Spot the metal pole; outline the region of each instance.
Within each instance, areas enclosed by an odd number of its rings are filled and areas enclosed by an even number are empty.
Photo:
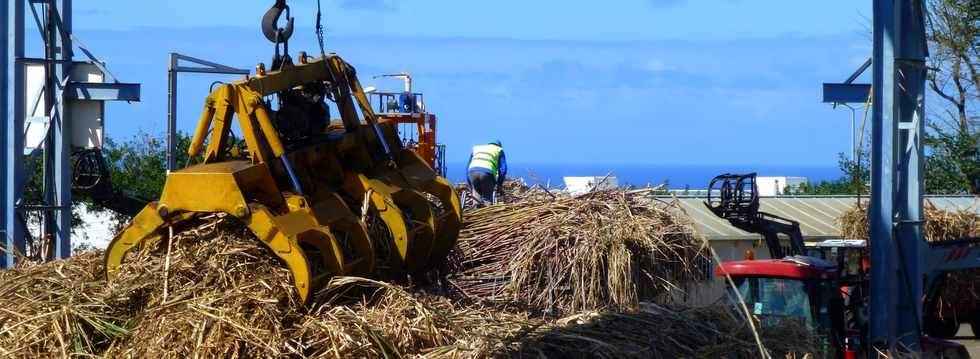
[[[54,153],[56,152],[54,140],[54,132],[59,122],[54,118],[55,112],[60,109],[54,106],[56,100],[54,95],[57,91],[53,91],[58,81],[56,65],[52,60],[56,59],[55,31],[56,27],[54,17],[58,8],[49,2],[45,12],[41,14],[44,25],[43,37],[44,41],[44,74],[45,78],[44,87],[44,116],[49,119],[50,125],[45,136],[43,148],[42,173],[42,194],[43,204],[49,206],[56,206],[55,202],[54,175]],[[40,254],[46,261],[54,256],[55,224],[55,215],[54,210],[46,210],[42,212],[42,229],[39,240],[46,244],[38,247],[49,249],[48,253]]]
[[[894,36],[895,0],[873,0],[873,79],[871,169],[872,190],[868,215],[870,234],[871,279],[870,288],[870,320],[869,343],[884,353],[894,348],[895,341],[896,291],[896,252],[893,239],[893,204],[895,124],[895,100]]]
[[[55,254],[56,258],[68,258],[71,254],[71,239],[70,241],[72,210],[71,183],[72,123],[70,105],[60,93],[55,95],[60,98],[58,118],[59,122],[55,127],[54,170],[56,205],[62,208],[56,212]],[[72,0],[58,0],[61,26],[63,27],[56,37],[58,59],[63,61],[60,66],[58,80],[70,78],[72,69],[72,58],[73,44],[69,35],[72,31]]]
[[[899,137],[897,150],[898,158],[898,190],[896,194],[897,224],[895,233],[903,271],[897,294],[897,323],[896,334],[900,343],[914,352],[920,350],[920,337],[922,333],[922,269],[924,265],[922,255],[925,244],[922,236],[923,218],[923,194],[924,180],[923,143],[925,115],[925,81],[926,77],[925,60],[927,52],[924,18],[925,8],[921,0],[907,0],[898,8],[896,30],[898,35],[896,47],[897,80],[901,83],[896,94]]]
[[[188,56],[170,52],[168,55],[169,62],[168,73],[168,106],[167,139],[167,169],[168,173],[175,170],[177,165],[176,160],[177,142],[176,138],[177,104],[177,88],[178,76],[180,72],[197,73],[226,74],[232,74],[249,75],[250,70],[244,69],[239,69]],[[189,62],[201,66],[184,67],[180,66],[180,60]]]
[[[56,206],[56,191],[55,186],[57,182],[54,171],[57,148],[55,142],[55,132],[60,122],[55,116],[56,112],[60,112],[60,107],[54,106],[57,100],[55,97],[58,80],[58,73],[57,64],[53,60],[58,58],[57,54],[55,17],[57,13],[57,8],[54,3],[49,3],[42,15],[44,24],[44,73],[45,77],[44,88],[44,115],[50,122],[44,141],[42,167],[42,192],[43,204],[47,206]],[[49,260],[55,256],[56,226],[56,213],[54,209],[42,210],[42,230],[39,240],[46,244],[38,247],[48,249],[48,253],[41,254],[42,258]]]
[[[8,251],[4,252],[1,267],[13,266],[16,258],[14,252],[24,253],[25,245],[25,228],[19,217],[16,207],[22,195],[24,181],[22,177],[23,159],[23,125],[26,104],[24,82],[25,73],[20,60],[24,57],[24,10],[25,0],[3,0],[3,18],[6,43],[2,46],[6,54],[3,61],[3,86],[7,89],[0,95],[6,103],[0,110],[4,119],[1,124],[3,133],[2,159],[4,172],[2,176],[3,186],[1,198],[2,214],[3,242]]]
[[[856,121],[856,111],[853,107],[846,103],[839,104],[843,106],[850,110],[852,114],[850,125],[850,160],[855,162],[857,153],[856,144],[856,133],[855,129]]]
[[[175,138],[177,98],[177,59],[174,53],[170,52],[169,55],[168,80],[168,111],[167,134],[167,165],[166,169],[168,174],[176,169],[176,140]]]
[[[845,106],[852,112],[852,115],[850,123],[850,161],[854,161],[856,157],[855,153],[855,129],[854,131],[855,125],[855,111],[850,105]]]
[[[53,206],[54,209],[44,211],[44,227],[42,240],[50,243],[49,250],[44,256],[49,259],[69,257],[71,249],[70,241],[71,221],[71,122],[69,106],[62,95],[60,87],[64,79],[70,77],[72,43],[69,35],[71,31],[71,0],[58,0],[48,4],[48,11],[45,15],[46,68],[45,101],[46,106],[45,113],[49,118],[51,124],[44,148],[44,200],[46,205]]]
[[[10,0],[0,0],[0,26],[5,32],[5,44],[0,47],[0,138],[7,139],[7,122],[13,118],[9,105],[11,101],[11,86],[9,82],[9,70],[17,66],[11,64],[12,36],[9,26]],[[0,193],[0,234],[4,249],[13,248],[12,238],[9,234],[6,218],[8,213],[13,211],[12,206],[7,204],[12,202],[7,190],[8,186],[7,177],[4,173],[0,178],[0,183],[3,189]],[[5,145],[0,148],[0,168],[8,168],[8,153],[14,151]],[[5,268],[13,264],[13,255],[7,251],[0,259],[0,268]]]

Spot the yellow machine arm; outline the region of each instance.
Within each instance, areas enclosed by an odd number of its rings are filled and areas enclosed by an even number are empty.
[[[226,213],[239,219],[290,268],[299,297],[307,301],[312,290],[334,275],[354,275],[396,279],[426,270],[443,261],[455,243],[461,224],[461,205],[451,185],[413,152],[402,147],[395,124],[377,119],[357,79],[354,68],[334,54],[308,61],[304,54],[297,65],[284,64],[280,70],[265,73],[260,65],[256,76],[216,88],[206,99],[205,106],[188,150],[191,158],[200,158],[201,162],[169,174],[160,200],[147,205],[109,245],[105,257],[107,279],[112,280],[130,249],[153,247],[164,235],[168,227],[179,227],[181,223],[206,213]],[[247,147],[247,156],[231,159],[229,137],[235,117]],[[341,115],[340,121],[331,122],[325,99],[333,99]],[[272,106],[269,95],[276,95],[278,107]]]

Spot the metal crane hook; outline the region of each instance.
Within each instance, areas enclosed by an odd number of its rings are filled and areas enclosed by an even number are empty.
[[[284,0],[276,0],[276,3],[267,11],[262,20],[262,29],[263,33],[268,40],[276,44],[286,42],[292,35],[294,28],[294,18],[291,17],[289,7]],[[285,28],[278,28],[278,20],[285,11],[287,23]]]

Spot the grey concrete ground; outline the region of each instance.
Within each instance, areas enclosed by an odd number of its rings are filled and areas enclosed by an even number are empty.
[[[959,332],[957,333],[957,337],[954,341],[966,346],[970,354],[972,359],[980,359],[980,339],[977,338],[971,330],[969,326],[964,324],[960,328]]]

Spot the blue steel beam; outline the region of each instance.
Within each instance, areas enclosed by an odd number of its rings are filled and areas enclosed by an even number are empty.
[[[908,0],[897,8],[896,29],[898,37],[896,42],[897,96],[898,145],[896,149],[898,184],[896,195],[896,219],[895,234],[900,263],[900,281],[897,293],[897,310],[896,335],[901,345],[915,351],[921,350],[919,337],[922,333],[922,317],[923,270],[925,258],[922,254],[928,251],[926,243],[923,239],[923,198],[924,177],[923,146],[925,114],[925,89],[927,49],[924,18],[925,8],[921,0]]]
[[[10,96],[9,70],[12,66],[10,52],[12,43],[8,26],[10,9],[9,10],[10,0],[0,0],[0,28],[6,31],[5,42],[0,48],[0,138],[6,138],[8,120],[12,115],[9,110]],[[11,248],[13,244],[8,233],[6,221],[1,219],[7,217],[8,207],[6,203],[12,203],[7,193],[7,179],[5,175],[0,177],[0,186],[3,190],[0,194],[0,234],[4,248]],[[0,150],[0,168],[7,168],[7,154],[12,151],[5,145]],[[12,253],[7,252],[0,259],[0,268],[8,267],[13,261]]]
[[[867,84],[830,83],[823,83],[823,103],[863,103],[867,102],[871,87],[871,85]]]
[[[20,60],[24,55],[24,20],[25,0],[3,0],[5,43],[1,45],[6,53],[3,63],[5,69],[3,73],[5,90],[0,95],[6,103],[0,110],[5,118],[2,122],[2,149],[0,149],[0,161],[3,172],[2,177],[2,217],[3,245],[8,249],[1,257],[0,267],[12,266],[16,260],[15,252],[24,253],[26,229],[16,208],[22,197],[24,181],[23,174],[23,121],[25,117],[25,91],[24,84],[25,72]]]
[[[854,80],[855,80],[865,71],[870,67],[872,63],[872,59],[870,57],[866,62],[861,65],[854,73],[845,80],[844,84],[852,84]]]
[[[72,122],[66,101],[63,97],[59,104],[59,115],[55,120],[60,122],[53,127],[54,143],[54,149],[53,153],[55,201],[51,204],[61,208],[53,213],[55,217],[55,225],[54,232],[55,236],[54,257],[59,258],[68,258],[71,253],[71,208],[72,204],[71,187],[72,176],[71,171]],[[58,81],[70,77],[70,72],[73,66],[72,59],[73,44],[70,36],[56,36],[59,59],[64,61],[60,66]],[[58,5],[58,15],[60,16],[61,34],[72,34],[72,0],[58,0],[53,2]]]
[[[895,0],[873,0],[873,51],[872,76],[873,98],[872,104],[871,169],[872,186],[868,214],[870,234],[870,259],[871,263],[869,343],[884,353],[895,348],[897,268],[893,229],[894,199],[894,149],[896,129],[895,108],[895,58],[894,54],[895,24]]]
[[[921,334],[923,279],[927,248],[922,236],[923,152],[925,89],[927,49],[924,18],[925,10],[922,0],[874,0],[873,49],[872,158],[872,194],[868,216],[871,233],[871,297],[869,342],[882,352],[902,348],[916,352],[921,350]]]
[[[49,252],[44,254],[47,259],[64,258],[70,256],[71,208],[71,117],[60,87],[70,75],[72,65],[72,46],[70,37],[65,35],[71,33],[71,0],[51,0],[43,15],[45,26],[45,46],[50,49],[51,73],[47,74],[45,86],[45,98],[50,107],[46,114],[51,119],[49,131],[45,140],[44,155],[44,201],[47,209],[42,212],[43,222],[42,241],[50,243]]]
[[[111,101],[140,101],[141,89],[140,84],[124,83],[100,83],[72,82],[68,84],[65,94],[67,100],[88,100]]]

